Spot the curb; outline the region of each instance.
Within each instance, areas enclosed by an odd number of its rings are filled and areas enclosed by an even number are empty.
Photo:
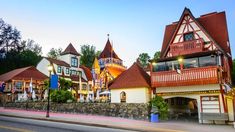
[[[44,117],[46,118],[37,117],[39,118],[35,117],[25,117],[14,115],[0,114],[0,116],[11,117],[17,118],[30,119],[44,121],[56,122],[61,123],[75,124],[80,125],[91,126],[106,128],[118,129],[125,130],[135,131],[144,132],[148,131],[149,132],[156,132],[158,131],[145,130],[135,129],[133,128],[121,127],[110,125],[97,124],[93,123],[86,123],[82,122],[70,121],[65,120],[51,119]]]

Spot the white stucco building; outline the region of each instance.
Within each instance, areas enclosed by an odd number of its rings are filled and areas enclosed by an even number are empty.
[[[56,59],[45,57],[38,63],[37,68],[40,71],[46,75],[49,76],[49,72],[47,68],[49,64],[53,66],[53,69],[52,74],[56,74],[60,77],[69,80],[71,80],[73,84],[73,90],[74,97],[76,94],[76,88],[78,91],[78,99],[85,100],[83,101],[90,99],[88,100],[93,100],[94,98],[94,93],[92,89],[93,86],[92,79],[91,71],[87,67],[83,66],[80,66],[80,55],[76,50],[71,43],[67,46],[67,47],[61,54],[57,59]]]
[[[109,88],[111,89],[111,103],[148,103],[150,100],[150,95],[151,91],[150,84],[150,77],[142,68],[142,67],[138,65],[140,64],[134,63],[131,67],[119,75],[110,86]]]

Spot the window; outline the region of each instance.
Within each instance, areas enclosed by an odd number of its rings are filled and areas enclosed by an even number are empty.
[[[157,64],[153,65],[153,72],[164,71],[166,70],[166,67],[165,62],[158,62],[160,63],[155,63]]]
[[[76,57],[72,57],[71,60],[71,66],[74,67],[78,67],[78,59]]]
[[[77,71],[75,70],[70,70],[70,75],[77,75]]]
[[[205,57],[200,57],[199,59],[199,63],[200,67],[210,66],[214,66],[217,65],[217,57],[215,56],[203,56]]]
[[[66,68],[66,74],[69,74],[69,68]]]
[[[23,86],[23,82],[16,82],[15,84],[15,88],[19,90],[21,90]]]
[[[198,67],[198,58],[192,58],[188,59],[184,59],[184,68],[194,68]]]
[[[184,41],[190,41],[194,39],[194,37],[193,32],[188,33],[184,34]]]
[[[61,66],[58,66],[57,68],[57,72],[60,73],[61,73]]]
[[[120,94],[120,102],[122,103],[126,103],[126,94],[123,90]]]
[[[180,69],[180,65],[178,61],[169,61],[167,62],[166,63],[166,70],[173,70]]]

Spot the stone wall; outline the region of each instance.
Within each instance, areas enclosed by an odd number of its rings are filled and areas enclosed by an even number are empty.
[[[148,105],[143,103],[66,103],[62,104],[54,103],[50,103],[50,111],[54,112],[73,113],[91,114],[96,115],[100,115],[116,117],[120,117],[132,119],[143,120],[149,120]],[[22,109],[33,110],[46,111],[47,106],[47,102],[27,102],[29,103],[23,102],[15,102],[13,103],[6,103],[5,106],[7,108],[13,108]]]

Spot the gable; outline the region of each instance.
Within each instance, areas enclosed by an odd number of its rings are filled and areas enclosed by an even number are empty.
[[[226,22],[225,13],[223,12],[218,13],[216,12],[204,15],[196,19],[194,17],[190,11],[190,10],[186,8],[183,13],[179,21],[172,24],[166,26],[163,43],[161,53],[161,58],[167,57],[171,57],[181,55],[189,54],[199,52],[203,52],[219,50],[223,52],[231,53],[229,45],[228,35]],[[189,51],[188,49],[183,49],[184,43],[184,35],[188,33],[192,33],[194,35],[192,35],[195,40],[193,43],[195,43],[194,45],[186,44],[186,47],[189,47]],[[193,50],[195,51],[190,52],[190,47],[195,47],[199,45],[199,49]],[[180,49],[182,50],[175,53],[172,53],[172,49]]]

